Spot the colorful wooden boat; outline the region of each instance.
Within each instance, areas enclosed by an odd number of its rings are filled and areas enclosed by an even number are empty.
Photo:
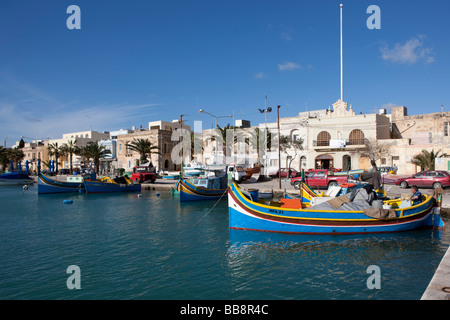
[[[0,175],[0,186],[25,185],[31,184],[35,181],[25,172],[9,172]]]
[[[101,181],[85,181],[84,184],[85,190],[87,194],[92,193],[103,193],[124,192],[141,192],[141,184],[137,183],[132,183],[132,181],[126,177],[122,176],[118,178]]]
[[[244,170],[246,174],[247,179],[250,179],[254,173],[255,174],[260,173],[261,167],[260,169],[259,165],[254,165],[254,167],[250,168],[248,168],[244,169]]]
[[[433,213],[438,212],[435,208],[440,206],[441,193],[438,197],[426,196],[423,202],[417,205],[401,208],[399,200],[392,200],[388,203],[394,208],[397,204],[398,209],[382,209],[374,208],[361,210],[325,209],[314,209],[315,207],[302,209],[288,208],[283,208],[281,202],[276,204],[272,201],[270,206],[250,200],[239,188],[235,183],[230,183],[228,191],[229,221],[229,228],[238,229],[271,232],[307,234],[346,234],[371,233],[396,232],[431,226],[443,227],[444,223],[438,214]],[[375,211],[381,215],[377,218],[372,215]]]
[[[176,180],[180,178],[181,173],[179,172],[169,172],[161,174],[161,176],[163,179],[170,180]]]
[[[180,201],[211,200],[226,199],[226,193],[227,191],[225,178],[217,177],[208,177],[210,178],[196,179],[187,180],[185,179],[180,179],[177,184],[177,189],[179,193]]]
[[[38,194],[62,193],[85,192],[83,179],[80,175],[80,181],[75,182],[61,181],[52,179],[48,177],[41,172],[39,172],[38,177]]]

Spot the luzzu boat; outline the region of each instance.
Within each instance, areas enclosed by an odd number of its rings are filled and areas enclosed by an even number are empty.
[[[331,186],[324,192],[317,193],[305,183],[303,181],[300,185],[299,194],[285,194],[285,199],[298,199],[301,204],[301,208],[305,208],[315,204],[329,200],[329,197],[337,197],[349,193],[365,186],[368,183],[346,183],[341,185]],[[377,190],[374,190],[378,198],[382,199],[386,198],[386,192],[381,188]],[[295,205],[296,201],[290,201]]]
[[[25,172],[9,172],[0,175],[0,186],[24,185],[29,184],[31,184],[35,181]]]
[[[216,200],[221,198],[225,199],[225,195],[227,191],[225,177],[210,177],[206,178],[199,178],[188,180],[184,179],[180,179],[177,183],[177,189],[179,193],[180,201],[207,200]]]
[[[131,180],[124,176],[120,176],[122,177],[117,177],[113,179],[107,178],[95,181],[85,181],[84,185],[86,193],[102,193],[123,192],[141,192],[141,184],[137,183],[133,183]]]
[[[277,203],[273,202],[268,205],[251,200],[248,194],[244,194],[235,183],[230,183],[228,191],[229,227],[235,229],[298,234],[349,234],[394,232],[410,230],[425,227],[444,227],[444,223],[438,213],[442,197],[442,193],[431,196],[425,195],[423,200],[420,204],[403,207],[400,199],[383,202],[387,205],[391,205],[392,209],[373,208],[357,200],[360,210],[348,209],[350,204],[341,197],[331,198],[333,205],[326,203],[308,208],[290,208],[282,207],[282,202]],[[341,207],[335,205],[340,201],[344,203]]]
[[[77,177],[78,181],[61,181],[52,179],[43,174],[44,173],[39,172],[38,177],[38,194],[62,193],[83,192],[85,191],[84,186],[84,181],[82,176]]]

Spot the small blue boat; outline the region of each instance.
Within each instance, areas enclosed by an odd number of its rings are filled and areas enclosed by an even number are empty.
[[[283,207],[283,202],[277,203],[271,202],[269,206],[252,200],[250,196],[241,191],[235,183],[230,183],[228,193],[229,221],[229,228],[235,229],[297,234],[357,234],[395,232],[410,230],[425,227],[445,227],[439,213],[438,214],[443,192],[433,196],[425,195],[423,201],[416,205],[409,204],[404,206],[400,199],[385,201],[384,205],[389,205],[392,209],[385,209],[373,207],[359,200],[354,203],[350,203],[344,200],[345,195],[337,198],[331,198],[329,202],[307,208],[301,208]]]
[[[8,172],[10,173],[5,173],[0,175],[0,186],[22,185],[32,184],[35,181],[25,172]]]
[[[49,178],[41,172],[39,172],[38,177],[38,194],[64,193],[81,192],[85,193],[83,177],[79,176],[80,181],[75,182],[61,181]]]
[[[180,179],[177,183],[177,188],[181,202],[185,201],[208,200],[216,200],[221,198],[226,199],[225,195],[227,192],[226,181],[225,177],[209,177],[207,178],[199,178],[188,180],[184,179]]]
[[[137,183],[135,185],[132,181],[122,175],[121,177],[117,177],[113,179],[109,179],[104,181],[85,181],[84,184],[85,190],[87,194],[92,193],[104,193],[127,192],[141,192],[141,184]]]

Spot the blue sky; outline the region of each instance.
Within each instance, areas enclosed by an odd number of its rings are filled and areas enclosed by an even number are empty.
[[[86,130],[108,131],[147,125],[149,121],[178,119],[181,113],[191,126],[195,120],[203,120],[203,128],[212,128],[215,119],[198,111],[199,107],[218,116],[234,114],[235,119],[251,120],[252,124],[263,123],[265,117],[256,110],[264,107],[264,94],[268,94],[268,106],[281,105],[280,117],[296,116],[301,111],[326,108],[340,98],[339,3],[344,4],[344,100],[352,105],[356,112],[371,113],[382,107],[405,104],[409,114],[417,114],[444,111],[449,111],[450,95],[450,25],[448,0],[414,1],[380,1],[350,0],[334,1],[194,0],[190,1],[152,0],[109,1],[63,0],[5,0],[0,3],[0,144],[12,145],[23,136],[31,138],[60,138],[63,133]],[[74,4],[81,8],[81,30],[70,30],[66,27],[67,7]],[[366,12],[368,5],[379,5],[381,12],[381,30],[369,30],[365,24],[369,16]],[[276,111],[268,115],[268,121],[276,121]],[[230,119],[220,119],[220,125],[226,125]]]

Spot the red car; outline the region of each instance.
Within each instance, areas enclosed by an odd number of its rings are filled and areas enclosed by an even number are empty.
[[[153,167],[145,166],[137,166],[133,168],[133,171],[131,179],[131,180],[135,181],[139,183],[142,183],[146,181],[151,181],[149,182],[154,183],[156,180],[156,175]]]
[[[436,188],[440,187],[444,188],[450,185],[450,174],[446,171],[423,171],[418,173],[417,173],[410,177],[406,178],[402,178],[396,181],[395,184],[400,186],[405,189],[413,185],[417,185],[419,187],[429,187]]]
[[[290,170],[287,168],[281,168],[281,175],[279,175],[283,178],[287,178],[289,172],[289,177],[295,177],[300,175],[300,173],[296,170],[292,168]],[[278,171],[277,169],[276,172],[272,172],[268,175],[273,178],[274,178],[279,176]]]

